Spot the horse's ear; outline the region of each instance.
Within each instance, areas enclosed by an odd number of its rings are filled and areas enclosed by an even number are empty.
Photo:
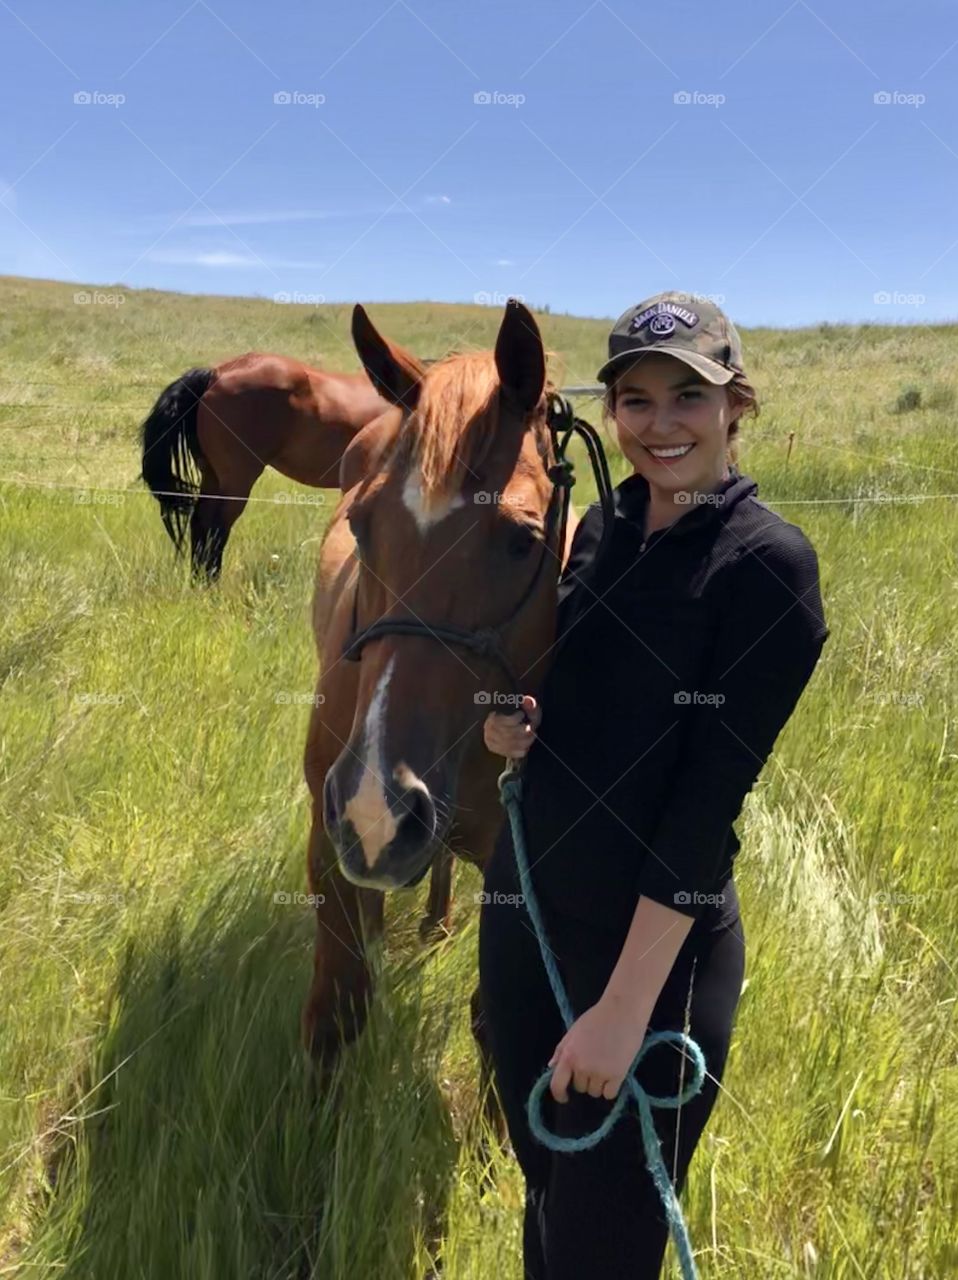
[[[352,316],[352,338],[368,376],[382,396],[389,401],[410,410],[415,407],[419,392],[420,381],[425,371],[425,366],[411,353],[382,337],[361,305],[355,304]]]
[[[511,297],[507,302],[495,349],[495,359],[502,387],[513,395],[521,411],[528,412],[538,403],[544,387],[546,372],[545,358],[542,340],[538,326],[530,310],[519,300]]]

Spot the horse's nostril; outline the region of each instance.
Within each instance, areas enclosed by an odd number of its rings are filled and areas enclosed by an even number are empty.
[[[407,815],[403,821],[408,822],[415,827],[420,826],[426,829],[431,836],[433,827],[435,811],[433,803],[427,792],[418,787],[413,787],[402,794],[402,805]]]
[[[331,775],[327,775],[323,790],[323,812],[324,824],[328,830],[336,825],[338,818],[338,811],[334,787]]]

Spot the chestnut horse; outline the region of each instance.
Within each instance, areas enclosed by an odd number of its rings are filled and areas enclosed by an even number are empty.
[[[242,513],[254,484],[268,465],[298,482],[318,488],[337,488],[342,455],[357,430],[388,408],[364,374],[326,373],[284,356],[248,353],[211,367],[190,369],[162,392],[142,427],[142,477],[159,502],[163,523],[178,552],[182,552],[189,528],[193,574],[214,580],[220,573],[223,552],[232,527]]]
[[[391,407],[358,434],[342,458],[341,497],[321,547],[312,609],[320,672],[303,762],[313,804],[307,875],[317,906],[313,980],[301,1017],[304,1041],[319,1061],[328,1061],[363,1029],[372,984],[365,948],[383,929],[384,891],[416,885],[429,869],[458,856],[483,867],[504,819],[496,782],[504,763],[484,746],[481,723],[502,695],[539,691],[555,633],[558,575],[570,547],[576,517],[558,521],[556,453],[548,419],[545,353],[534,317],[521,303],[509,300],[493,352],[456,353],[427,365],[380,335],[360,305],[354,309],[352,332],[363,366]],[[493,1093],[477,985],[471,1000],[473,1033],[479,1046],[487,1113],[504,1133]]]

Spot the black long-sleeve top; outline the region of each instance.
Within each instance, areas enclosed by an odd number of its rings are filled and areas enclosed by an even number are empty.
[[[644,536],[649,483],[636,473],[614,489],[615,515],[608,553],[595,560],[603,518],[597,502],[586,511],[575,532],[571,553],[559,586],[558,652],[541,690],[542,722],[526,758],[523,809],[534,885],[554,909],[612,927],[626,927],[641,894],[697,919],[728,880],[740,844],[732,825],[816,665],[826,637],[816,553],[802,531],[758,501],[756,482],[734,468],[706,500],[691,504],[673,524]]]

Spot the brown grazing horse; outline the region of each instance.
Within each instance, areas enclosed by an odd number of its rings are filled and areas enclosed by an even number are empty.
[[[318,488],[337,488],[342,454],[357,431],[387,408],[365,375],[324,372],[283,356],[247,353],[210,368],[190,369],[163,391],[142,426],[142,477],[159,502],[163,523],[178,552],[183,550],[188,527],[190,535],[193,575],[217,578],[229,532],[243,511],[254,484],[268,465],[298,482]]]
[[[365,369],[391,408],[357,435],[342,460],[342,496],[321,547],[312,612],[321,669],[303,763],[313,802],[307,872],[317,917],[313,981],[302,1015],[303,1038],[315,1057],[327,1062],[363,1029],[372,985],[365,948],[383,929],[384,891],[415,885],[429,868],[456,855],[483,867],[504,817],[496,782],[505,761],[487,751],[481,725],[500,694],[514,694],[501,664],[463,638],[499,633],[502,656],[523,691],[535,694],[545,673],[555,630],[558,574],[571,544],[575,521],[571,508],[563,541],[550,469],[556,461],[547,416],[545,355],[536,322],[524,305],[509,301],[494,352],[457,353],[427,365],[380,335],[360,305],[354,309],[352,334]],[[480,1049],[484,1086],[492,1078],[477,987],[472,996],[472,1028]],[[503,1133],[492,1090],[486,1090],[487,1112]]]

